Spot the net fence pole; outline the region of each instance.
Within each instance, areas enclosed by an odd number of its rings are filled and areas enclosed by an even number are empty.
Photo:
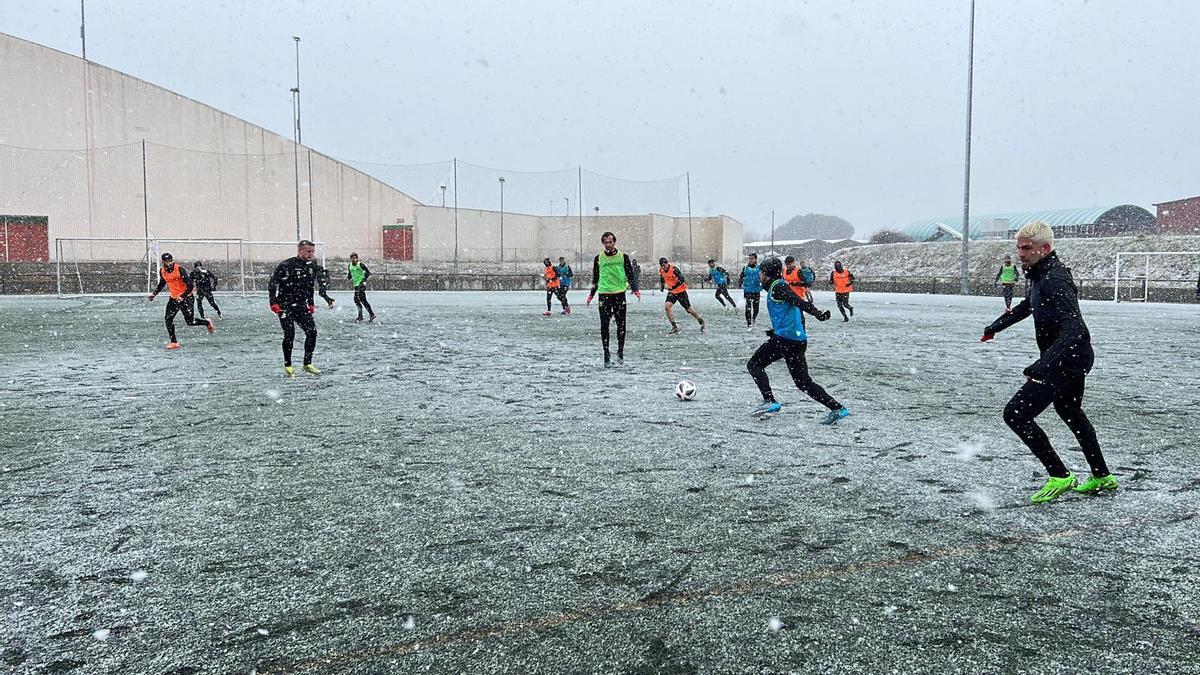
[[[973,84],[973,63],[974,41],[975,11],[975,0],[971,0],[970,11],[968,62],[967,99],[965,153],[964,190],[964,202],[962,231],[961,264],[961,294],[966,295],[970,294],[968,249],[969,245],[970,185],[971,173],[970,169],[971,155]]]
[[[1116,259],[1114,283],[1114,294],[1113,299],[1114,303],[1119,303],[1119,288],[1121,265],[1121,259],[1122,255],[1121,253],[1117,253]]]
[[[694,251],[693,232],[692,207],[691,204],[690,179],[690,171],[685,174],[686,179],[687,197],[688,222],[689,234],[689,262],[695,263]]]
[[[148,217],[148,184],[147,155],[146,142],[144,137],[141,142],[142,175],[143,183],[143,213],[145,248],[145,254],[147,262],[146,289],[147,293],[151,292],[152,284],[152,273],[151,269],[149,232]]]
[[[239,260],[241,284],[241,294],[243,298],[246,296],[246,276],[245,253],[245,246],[244,241],[239,241]]]
[[[310,148],[307,152],[308,190],[309,211],[310,221],[310,239],[316,241],[315,230],[314,208],[313,199],[313,185],[312,162],[312,152]]]
[[[55,243],[56,265],[56,284],[59,299],[63,296],[62,289],[62,240],[56,238]]]
[[[1144,286],[1143,291],[1143,302],[1148,302],[1149,287],[1150,255],[1145,255],[1145,263],[1143,283]]]
[[[454,212],[453,216],[454,224],[454,253],[453,260],[456,266],[458,262],[458,182],[457,157],[453,158],[453,202]]]

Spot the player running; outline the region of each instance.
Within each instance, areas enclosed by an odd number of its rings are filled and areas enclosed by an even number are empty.
[[[667,334],[676,334],[680,332],[673,315],[673,307],[676,302],[690,315],[698,321],[701,334],[705,329],[705,322],[698,312],[691,307],[687,292],[687,286],[680,270],[669,262],[667,258],[661,256],[659,263],[661,280],[667,294],[664,304],[664,310],[671,326],[671,330]]]
[[[1030,498],[1033,503],[1049,502],[1072,489],[1083,494],[1118,488],[1117,480],[1109,472],[1094,429],[1081,407],[1086,377],[1095,363],[1089,331],[1082,318],[1072,274],[1053,250],[1053,232],[1049,225],[1041,221],[1034,221],[1022,227],[1017,234],[1017,250],[1029,284],[1029,293],[1012,312],[1006,312],[985,328],[981,341],[992,340],[996,334],[1032,315],[1040,357],[1023,371],[1027,380],[1004,408],[1004,420],[1042,463],[1049,475],[1045,485]],[[1091,469],[1092,477],[1080,485],[1055,452],[1048,437],[1034,420],[1051,405],[1076,438]]]
[[[365,264],[360,263],[357,253],[351,253],[349,261],[347,279],[351,281],[354,292],[354,301],[358,311],[356,322],[363,322],[363,307],[369,312],[369,321],[373,322],[377,317],[366,297],[366,282],[371,273]]]
[[[848,308],[851,318],[854,314],[854,309],[849,302],[850,294],[853,290],[854,275],[844,267],[841,261],[835,261],[834,270],[830,272],[829,282],[833,287],[838,308],[843,317],[843,322],[848,322],[849,318],[845,313]]]
[[[164,319],[170,341],[166,346],[167,349],[177,349],[181,346],[178,342],[174,324],[174,316],[181,311],[188,326],[205,326],[210,334],[215,331],[215,325],[210,319],[198,320],[194,318],[193,301],[193,287],[189,275],[179,266],[175,264],[171,253],[163,253],[160,258],[161,263],[159,271],[160,281],[155,291],[148,295],[148,300],[153,301],[164,288],[169,288],[169,298],[167,302]]]
[[[191,280],[196,301],[196,309],[201,319],[205,319],[204,301],[207,300],[211,307],[217,311],[218,317],[222,317],[221,311],[214,298],[213,293],[219,281],[215,274],[206,269],[202,261],[196,261],[191,276]]]
[[[748,257],[748,264],[742,268],[739,278],[739,282],[742,286],[745,308],[747,331],[752,330],[754,322],[756,323],[759,312],[761,291],[763,287],[760,271],[758,264],[758,258],[756,253],[750,253]]]
[[[542,315],[546,317],[551,316],[552,299],[557,296],[563,309],[563,314],[570,314],[570,309],[568,300],[562,286],[562,282],[557,269],[548,257],[543,260],[544,266],[544,280],[546,288],[546,310]]]
[[[573,282],[573,271],[563,256],[559,256],[556,268],[561,284],[563,302],[568,306],[561,312],[568,315],[571,313],[567,299],[568,294]]]
[[[762,263],[761,272],[767,291],[767,307],[772,326],[767,332],[769,340],[759,347],[747,364],[747,368],[763,397],[763,402],[751,412],[756,415],[768,415],[779,411],[782,406],[775,399],[765,371],[765,367],[781,359],[785,361],[797,388],[830,410],[820,424],[831,425],[850,415],[850,411],[832,397],[810,378],[806,362],[807,336],[802,313],[807,312],[821,321],[829,320],[830,312],[820,310],[803,298],[782,278],[783,266],[777,258],[769,258]]]
[[[811,290],[815,283],[815,273],[813,269],[807,265],[806,261],[800,261],[799,265],[801,276],[801,280],[805,288],[805,297],[809,302],[813,302],[813,296]]]
[[[335,301],[328,293],[331,280],[331,275],[326,267],[319,265],[315,265],[316,269],[316,276],[318,293],[327,303],[327,308],[334,308]]]
[[[717,265],[714,259],[709,259],[707,262],[709,269],[708,276],[712,280],[716,287],[715,297],[724,308],[726,299],[730,307],[736,309],[736,303],[729,294],[728,289],[728,284],[730,280],[730,276],[726,269]]]
[[[995,282],[1003,285],[1003,295],[1007,314],[1012,311],[1012,304],[1014,289],[1017,282],[1020,278],[1020,273],[1017,268],[1013,263],[1010,255],[1005,255],[1003,263],[996,275]]]
[[[623,355],[626,332],[626,312],[627,306],[625,292],[628,287],[639,300],[641,296],[638,284],[638,278],[628,255],[616,249],[616,235],[611,232],[606,232],[600,237],[605,250],[594,257],[592,286],[586,301],[589,306],[594,296],[600,293],[599,308],[601,327],[601,334],[605,368],[611,368],[609,323],[616,318],[618,347],[617,354],[617,365],[623,364]]]
[[[317,330],[314,317],[314,283],[316,279],[318,266],[314,263],[315,245],[310,240],[301,240],[297,246],[297,255],[278,264],[268,284],[270,310],[277,315],[284,333],[282,343],[285,377],[293,377],[295,373],[292,363],[292,353],[295,334],[295,325],[299,324],[305,334],[303,368],[308,373],[316,375],[321,372],[312,362],[317,339]]]

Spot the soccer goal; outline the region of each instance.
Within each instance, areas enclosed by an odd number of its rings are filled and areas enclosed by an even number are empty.
[[[276,263],[296,254],[296,241],[268,241],[239,239],[127,238],[61,237],[54,241],[56,284],[59,297],[87,295],[147,293],[157,286],[157,275],[161,254],[170,252],[176,263],[190,271],[199,260],[218,278],[217,290],[244,294],[265,289]],[[316,260],[324,266],[326,248],[324,242],[316,242]]]
[[[1200,251],[1171,251],[1131,252],[1116,253],[1113,297],[1114,301],[1149,302],[1152,289],[1156,296],[1165,300],[1193,289],[1200,267]]]

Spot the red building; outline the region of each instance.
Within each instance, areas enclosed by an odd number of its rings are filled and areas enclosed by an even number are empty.
[[[1200,196],[1154,204],[1157,208],[1157,223],[1160,232],[1176,234],[1200,234]]]

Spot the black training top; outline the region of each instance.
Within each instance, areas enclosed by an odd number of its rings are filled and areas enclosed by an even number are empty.
[[[193,287],[200,292],[209,292],[216,289],[218,280],[215,274],[208,270],[204,269],[191,271],[191,279]]]
[[[269,283],[269,301],[271,305],[290,306],[308,306],[313,304],[314,296],[314,286],[319,266],[312,261],[305,261],[296,256],[280,262],[273,273]]]
[[[997,333],[1033,315],[1035,325],[1035,335],[1042,356],[1025,370],[1025,375],[1037,379],[1043,379],[1058,372],[1087,373],[1094,365],[1094,354],[1090,340],[1090,334],[1081,314],[1076,286],[1069,268],[1052,252],[1027,271],[1025,276],[1030,285],[1028,296],[1008,314],[1003,314],[985,329],[985,333]]]

